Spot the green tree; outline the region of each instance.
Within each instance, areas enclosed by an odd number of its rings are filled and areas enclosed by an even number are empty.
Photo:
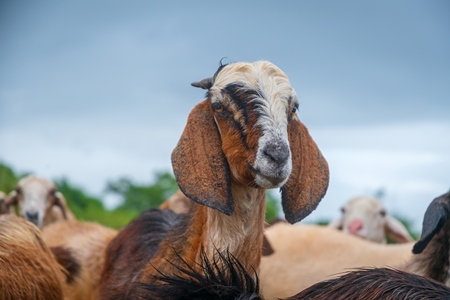
[[[266,209],[265,218],[268,223],[269,221],[269,223],[277,218],[278,218],[279,210],[278,200],[272,195],[270,191],[267,191],[266,194]]]
[[[0,191],[2,191],[6,193],[8,193],[14,189],[15,189],[17,183],[19,179],[29,174],[29,172],[19,174],[14,171],[13,168],[6,164],[7,163],[0,162]]]
[[[172,174],[165,172],[162,173],[157,173],[155,182],[149,185],[140,185],[133,183],[129,178],[120,178],[119,180],[107,183],[106,191],[112,193],[117,194],[123,198],[123,204],[119,207],[138,212],[142,212],[148,209],[157,207],[179,189],[175,179]]]

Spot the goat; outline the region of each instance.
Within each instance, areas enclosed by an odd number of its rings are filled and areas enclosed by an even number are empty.
[[[341,210],[342,214],[341,217],[330,222],[328,226],[341,230],[346,233],[355,235],[364,239],[379,243],[386,243],[386,236],[388,236],[391,240],[402,243],[413,242],[414,240],[411,236],[406,228],[400,221],[389,215],[380,201],[375,198],[369,197],[356,197],[349,200]]]
[[[297,222],[314,210],[325,193],[328,185],[328,165],[296,113],[298,104],[295,92],[284,73],[272,63],[261,61],[253,63],[236,63],[220,66],[214,77],[192,85],[208,89],[206,100],[195,106],[188,118],[187,124],[177,145],[172,154],[172,163],[176,179],[182,193],[192,200],[187,214],[176,214],[169,210],[151,210],[126,226],[108,246],[101,288],[101,299],[125,299],[137,283],[158,283],[156,276],[162,273],[170,276],[183,275],[178,267],[184,260],[199,268],[202,250],[210,261],[214,261],[214,248],[220,252],[229,251],[242,265],[245,270],[258,270],[261,257],[264,227],[265,189],[281,187],[283,209],[287,220],[292,223]]]
[[[60,264],[64,266],[70,276],[67,277],[65,284],[71,299],[88,300],[99,299],[99,292],[100,278],[104,262],[106,248],[109,243],[116,235],[117,231],[92,222],[81,222],[74,220],[53,223],[43,228],[42,233],[45,242],[52,250]],[[67,259],[68,254],[72,259]]]
[[[62,278],[65,277],[63,268],[56,262],[52,253],[43,240],[41,233],[38,228],[26,220],[10,214],[0,216],[0,299],[7,300],[26,300],[30,299],[43,300],[58,300],[63,299],[63,287]]]
[[[56,188],[55,184],[46,178],[30,175],[19,180],[16,189],[10,192],[6,201],[8,206],[18,206],[18,211],[19,215],[33,223],[38,227],[42,228],[54,222],[62,220],[74,220],[75,218],[70,210],[64,197]]]
[[[272,299],[278,297],[288,297],[318,282],[334,277],[345,270],[361,267],[394,267],[406,271],[431,278],[448,285],[450,280],[447,270],[449,269],[450,229],[450,195],[448,193],[433,200],[425,213],[422,238],[414,245],[413,243],[389,245],[370,242],[326,227],[318,226],[288,226],[282,223],[276,224],[266,230],[266,235],[275,253],[262,259],[260,276],[262,292],[266,299]],[[412,250],[416,253],[424,252],[419,255],[413,255]],[[428,247],[423,250],[428,243]]]

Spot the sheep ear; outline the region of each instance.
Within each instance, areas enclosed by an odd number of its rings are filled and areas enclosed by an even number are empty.
[[[431,202],[426,211],[424,216],[422,228],[422,233],[420,238],[413,247],[413,254],[419,254],[426,248],[428,244],[433,238],[442,228],[445,224],[450,218],[450,192],[437,198],[436,198]]]
[[[328,227],[333,228],[338,230],[342,230],[343,228],[343,218],[341,217],[338,218],[333,220],[329,222]]]
[[[407,229],[400,221],[395,218],[388,215],[386,215],[385,218],[386,221],[385,226],[385,231],[387,236],[394,241],[398,242],[399,243],[405,243],[414,241],[414,240],[409,233]]]
[[[212,77],[204,79],[199,82],[194,82],[190,84],[194,87],[205,89],[210,89],[212,87],[213,83],[213,78]]]
[[[67,220],[67,216],[66,211],[67,203],[62,193],[58,191],[57,190],[54,194],[54,201],[53,205],[58,207],[60,208],[62,213],[65,220]]]
[[[189,198],[198,203],[220,211],[230,216],[233,211],[233,203],[231,193],[231,189],[230,172],[228,163],[222,150],[220,135],[214,120],[213,114],[208,99],[195,106],[188,118],[187,124],[177,145],[172,154],[172,164],[175,177],[182,192]]]
[[[295,114],[289,123],[288,127],[290,147],[292,155],[292,172],[287,182],[281,189],[283,210],[287,221],[293,223],[300,221],[311,213],[316,208],[326,192],[329,180],[329,172],[328,165],[317,146],[309,134],[307,128],[303,125]]]

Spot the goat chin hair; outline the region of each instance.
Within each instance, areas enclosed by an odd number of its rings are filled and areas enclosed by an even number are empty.
[[[201,253],[201,263],[190,263],[183,258],[179,256],[181,260],[181,265],[175,265],[170,262],[180,273],[179,275],[169,275],[161,273],[154,277],[154,283],[135,283],[134,296],[138,299],[143,299],[198,300],[202,299],[239,300],[261,300],[259,293],[259,281],[255,270],[253,276],[248,273],[238,259],[228,251],[224,253],[215,249],[214,259],[211,261],[203,249]]]
[[[284,300],[298,300],[302,299],[317,300],[327,299],[340,300],[355,300],[359,299],[370,300],[406,300],[439,299],[450,299],[450,288],[439,282],[432,279],[395,269],[387,268],[360,268],[339,277],[317,283],[295,295]]]

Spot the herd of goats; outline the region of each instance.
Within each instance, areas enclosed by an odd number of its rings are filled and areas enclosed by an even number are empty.
[[[119,231],[91,222],[78,221],[71,212],[64,197],[51,180],[33,175],[22,178],[15,189],[7,194],[0,193],[0,300],[103,299],[377,299],[450,299],[450,192],[433,199],[424,215],[422,235],[416,243],[400,222],[390,216],[376,199],[356,197],[342,208],[342,216],[327,226],[307,225],[293,226],[316,209],[327,190],[329,178],[328,164],[296,113],[298,106],[297,96],[286,75],[275,65],[264,60],[252,63],[233,63],[220,66],[214,76],[191,85],[207,90],[206,99],[195,106],[189,115],[186,126],[172,154],[172,164],[179,191],[163,203],[160,208],[146,211]],[[265,223],[265,203],[266,189],[280,188],[285,219],[269,225]],[[386,236],[400,243],[387,245]]]

